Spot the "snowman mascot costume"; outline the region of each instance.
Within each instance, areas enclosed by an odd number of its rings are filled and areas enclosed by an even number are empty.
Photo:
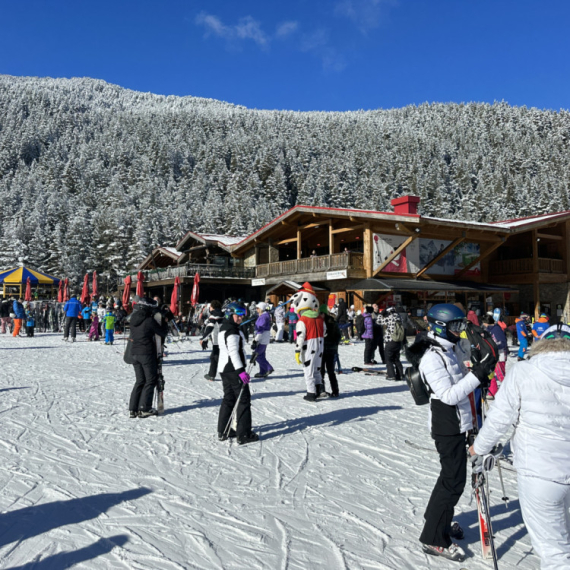
[[[314,402],[319,397],[329,396],[324,390],[320,371],[324,347],[325,324],[318,312],[319,305],[318,300],[311,285],[307,281],[292,297],[291,307],[300,316],[296,326],[297,337],[296,342],[295,358],[298,364],[303,364],[303,370],[307,388],[307,393],[304,397],[305,400]]]

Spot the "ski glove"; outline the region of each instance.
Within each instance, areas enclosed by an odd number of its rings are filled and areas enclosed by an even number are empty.
[[[493,448],[489,454],[483,455],[474,455],[471,457],[472,469],[474,473],[478,473],[491,471],[494,467],[502,455],[503,449],[501,443]]]
[[[489,370],[489,366],[486,365],[479,362],[480,363],[473,364],[471,368],[471,372],[475,375],[480,382],[481,387],[485,389],[489,387],[491,381],[490,377],[494,370]]]
[[[239,374],[239,376],[244,385],[245,384],[249,384],[250,382],[250,377],[248,373],[247,372],[243,372]]]
[[[255,340],[254,340],[251,345],[251,350],[256,350],[256,349],[258,345],[257,341]]]
[[[296,352],[295,354],[295,358],[298,365],[300,365],[302,364],[300,352]]]

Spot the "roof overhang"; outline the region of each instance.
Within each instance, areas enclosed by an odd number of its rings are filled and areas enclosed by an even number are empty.
[[[177,263],[179,262],[183,255],[179,252],[178,254],[164,247],[159,247],[152,250],[151,254],[144,258],[144,259],[139,265],[137,269],[142,271],[149,263],[154,263],[154,259],[158,257],[165,257],[170,259]]]
[[[290,289],[295,292],[302,288],[302,284],[297,283],[293,281],[288,280],[284,280],[273,286],[266,291],[266,295],[271,293],[281,287],[285,288]],[[328,289],[321,287],[312,285],[314,291],[327,291]]]
[[[465,292],[518,292],[518,289],[507,286],[486,284],[466,281],[448,282],[395,278],[384,278],[380,279],[374,278],[369,278],[360,281],[350,287],[349,291],[373,291],[380,292],[403,291],[423,291],[427,292],[432,291]]]

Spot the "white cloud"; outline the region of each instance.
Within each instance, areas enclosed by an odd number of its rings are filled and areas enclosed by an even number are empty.
[[[298,22],[294,21],[285,21],[278,26],[276,30],[276,37],[280,38],[284,38],[294,33],[298,28]]]
[[[396,4],[396,0],[340,0],[335,7],[335,13],[339,16],[346,17],[354,23],[358,27],[361,32],[365,33],[379,26],[386,12],[388,7]]]
[[[240,19],[236,25],[226,25],[216,16],[202,12],[195,19],[196,24],[205,28],[207,36],[212,34],[225,39],[228,41],[245,40],[249,39],[253,41],[261,47],[265,47],[268,43],[269,39],[263,31],[259,22],[249,16]]]

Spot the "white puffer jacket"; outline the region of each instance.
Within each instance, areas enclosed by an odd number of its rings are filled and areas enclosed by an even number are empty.
[[[570,484],[570,352],[544,352],[539,353],[528,361],[517,363],[510,368],[489,412],[484,425],[475,441],[474,449],[477,454],[486,454],[514,425],[515,431],[512,441],[515,468],[522,475],[538,477],[559,483]],[[559,341],[549,340],[540,343],[555,343]]]
[[[461,344],[455,344],[429,333],[430,337],[437,341],[443,349],[432,348],[427,351],[422,358],[419,367],[419,371],[432,390],[431,399],[437,399],[450,406],[456,406],[459,429],[459,433],[464,433],[473,428],[473,420],[468,396],[478,387],[480,383],[476,376],[465,367],[464,362],[469,360],[469,355],[462,351]],[[431,404],[430,406],[430,425],[433,433],[434,424],[431,417]],[[433,419],[437,422],[437,418]]]

